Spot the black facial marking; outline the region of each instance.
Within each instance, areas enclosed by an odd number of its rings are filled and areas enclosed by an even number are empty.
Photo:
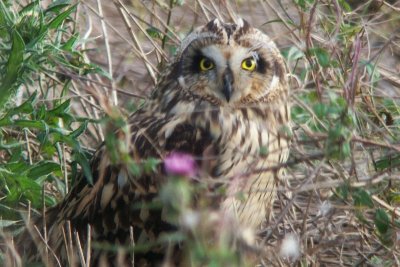
[[[228,40],[229,40],[231,36],[236,29],[237,25],[235,24],[223,24],[223,26],[227,34],[227,36]]]
[[[231,70],[229,66],[225,71],[223,75],[223,93],[227,101],[229,102],[233,92],[233,86],[234,82],[232,70]]]
[[[204,59],[204,57],[200,51],[199,49],[198,51],[196,51],[194,56],[193,57],[192,63],[190,67],[190,70],[195,73],[201,72],[200,66],[200,62],[203,57]]]
[[[242,31],[246,33],[247,33],[250,28],[250,25],[246,20],[242,19],[243,21],[243,26],[241,28]]]
[[[257,67],[256,71],[262,74],[265,74],[270,66],[269,65],[269,64],[264,58],[260,57],[257,60]]]
[[[205,28],[209,31],[217,33],[219,33],[220,28],[218,26],[216,22],[215,24],[215,20],[211,20],[213,21],[208,22]]]
[[[250,24],[247,21],[243,19],[243,26],[236,31],[238,32],[236,32],[234,37],[235,41],[239,41],[237,39],[249,32],[250,28]]]

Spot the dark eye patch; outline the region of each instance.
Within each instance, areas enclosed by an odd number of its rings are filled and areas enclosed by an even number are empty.
[[[270,68],[270,63],[264,58],[266,58],[262,51],[261,51],[257,49],[253,49],[251,53],[253,58],[256,60],[256,67],[255,71],[262,74],[266,74],[269,68]]]
[[[207,58],[202,54],[200,50],[197,50],[192,58],[192,61],[190,65],[190,70],[195,73],[203,72],[202,71],[200,67],[200,62],[203,58]],[[209,58],[208,60],[212,65],[212,62]]]
[[[200,62],[203,57],[201,54],[198,54],[196,53],[193,58],[191,66],[191,71],[196,73],[201,71],[200,66]]]
[[[256,71],[262,74],[265,74],[267,71],[269,67],[269,63],[262,57],[261,56],[256,59],[257,60],[257,64]]]

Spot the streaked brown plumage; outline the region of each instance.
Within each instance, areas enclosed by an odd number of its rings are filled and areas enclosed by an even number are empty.
[[[218,199],[214,209],[221,208],[227,216],[238,219],[240,225],[256,229],[265,221],[274,197],[275,180],[279,175],[279,171],[267,169],[286,161],[288,153],[288,141],[284,132],[290,121],[286,72],[282,57],[272,40],[260,31],[249,26],[246,21],[239,19],[237,24],[226,24],[218,20],[214,20],[192,32],[182,43],[174,61],[161,78],[150,100],[129,119],[129,133],[117,130],[117,136],[129,146],[129,154],[137,163],[149,157],[162,159],[172,151],[181,151],[195,155],[200,167],[198,179],[212,178],[215,183],[209,188],[226,187],[226,195]],[[160,233],[177,227],[166,222],[163,217],[163,209],[148,209],[149,205],[158,199],[157,194],[161,186],[168,178],[161,165],[156,173],[134,177],[123,164],[112,164],[104,144],[95,154],[91,165],[94,179],[94,185],[88,185],[82,174],[75,186],[62,203],[48,210],[46,219],[48,242],[55,255],[65,264],[68,260],[65,243],[66,222],[70,221],[72,233],[77,232],[82,244],[86,244],[87,230],[90,224],[93,242],[130,245],[132,233],[136,245],[156,240]],[[135,266],[153,266],[162,261],[166,246],[159,245],[145,252],[135,254]],[[27,241],[21,245],[28,255],[34,253],[31,242]],[[94,264],[98,264],[100,253],[94,249],[91,256]],[[41,243],[37,235],[33,234],[36,243]],[[50,262],[57,264],[50,252]],[[241,191],[243,198],[236,197]],[[39,245],[42,251],[44,246]]]

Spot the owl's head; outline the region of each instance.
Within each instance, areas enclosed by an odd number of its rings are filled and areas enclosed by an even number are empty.
[[[236,106],[251,103],[267,102],[282,94],[286,87],[286,69],[282,58],[274,42],[265,34],[249,25],[245,20],[239,19],[237,24],[227,24],[215,19],[194,31],[184,39],[178,51],[173,69],[174,78],[178,80],[181,88],[187,91],[195,98],[199,98],[216,105]]]

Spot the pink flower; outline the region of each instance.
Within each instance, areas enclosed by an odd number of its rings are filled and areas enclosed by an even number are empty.
[[[164,159],[164,163],[165,171],[170,175],[178,175],[190,177],[195,175],[197,170],[197,166],[195,161],[192,155],[180,152],[172,152]]]

